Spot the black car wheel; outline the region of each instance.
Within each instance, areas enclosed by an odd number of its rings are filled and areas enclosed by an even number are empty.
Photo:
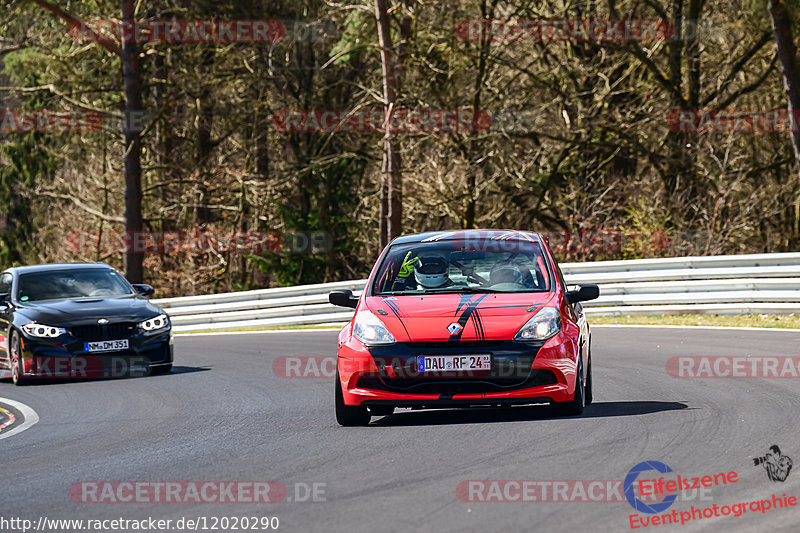
[[[22,385],[25,383],[24,370],[21,352],[19,334],[15,331],[11,332],[9,344],[9,361],[11,369],[11,375],[12,383],[16,385]]]
[[[592,370],[591,351],[588,360],[588,364],[586,381],[585,390],[585,405],[589,405],[592,403],[593,399],[592,374]]]
[[[560,402],[555,402],[554,407],[557,414],[569,416],[573,416],[582,414],[584,410],[586,397],[585,392],[584,377],[582,359],[583,358],[579,357],[578,367],[575,389],[572,401]]]
[[[173,366],[171,363],[167,365],[162,365],[150,367],[150,374],[153,375],[166,374],[172,371]]]
[[[335,409],[337,422],[343,426],[365,426],[369,424],[371,416],[366,407],[358,406],[347,406],[344,402],[342,389],[338,371],[335,378],[336,382],[335,387]]]

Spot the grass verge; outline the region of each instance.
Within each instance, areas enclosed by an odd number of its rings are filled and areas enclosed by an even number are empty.
[[[787,329],[800,329],[800,315],[765,315],[669,315],[655,316],[624,316],[614,317],[610,316],[598,317],[589,316],[589,324],[655,325],[698,326],[737,327],[749,327]]]

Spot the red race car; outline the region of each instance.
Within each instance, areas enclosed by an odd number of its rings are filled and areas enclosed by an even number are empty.
[[[330,303],[356,309],[353,318],[339,333],[335,401],[336,420],[343,426],[368,425],[371,416],[387,416],[397,407],[428,408],[513,405],[551,403],[560,414],[579,415],[592,400],[591,332],[580,303],[600,296],[597,285],[582,285],[578,290],[568,291],[559,267],[546,242],[539,234],[520,231],[468,230],[402,236],[391,242],[380,256],[360,297],[355,297],[349,289],[330,292]]]

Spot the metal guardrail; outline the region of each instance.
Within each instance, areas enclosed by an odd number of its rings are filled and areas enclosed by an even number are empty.
[[[584,304],[588,315],[650,315],[694,313],[707,314],[780,314],[800,313],[800,253],[783,253],[730,256],[692,257],[582,263],[566,263],[561,266],[568,284],[595,283],[600,285],[600,298]],[[300,325],[344,324],[352,317],[352,311],[329,305],[328,292],[335,289],[350,289],[359,294],[367,280],[357,280],[302,286],[152,300],[169,312],[176,332]]]

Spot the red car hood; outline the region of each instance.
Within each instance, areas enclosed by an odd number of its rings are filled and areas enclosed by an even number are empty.
[[[366,307],[384,323],[398,342],[488,341],[511,340],[520,328],[542,307],[548,304],[554,297],[554,293],[478,293],[474,294],[447,294],[416,296],[381,297],[373,296],[366,299]],[[452,333],[447,328],[455,323],[462,327],[456,333]]]

